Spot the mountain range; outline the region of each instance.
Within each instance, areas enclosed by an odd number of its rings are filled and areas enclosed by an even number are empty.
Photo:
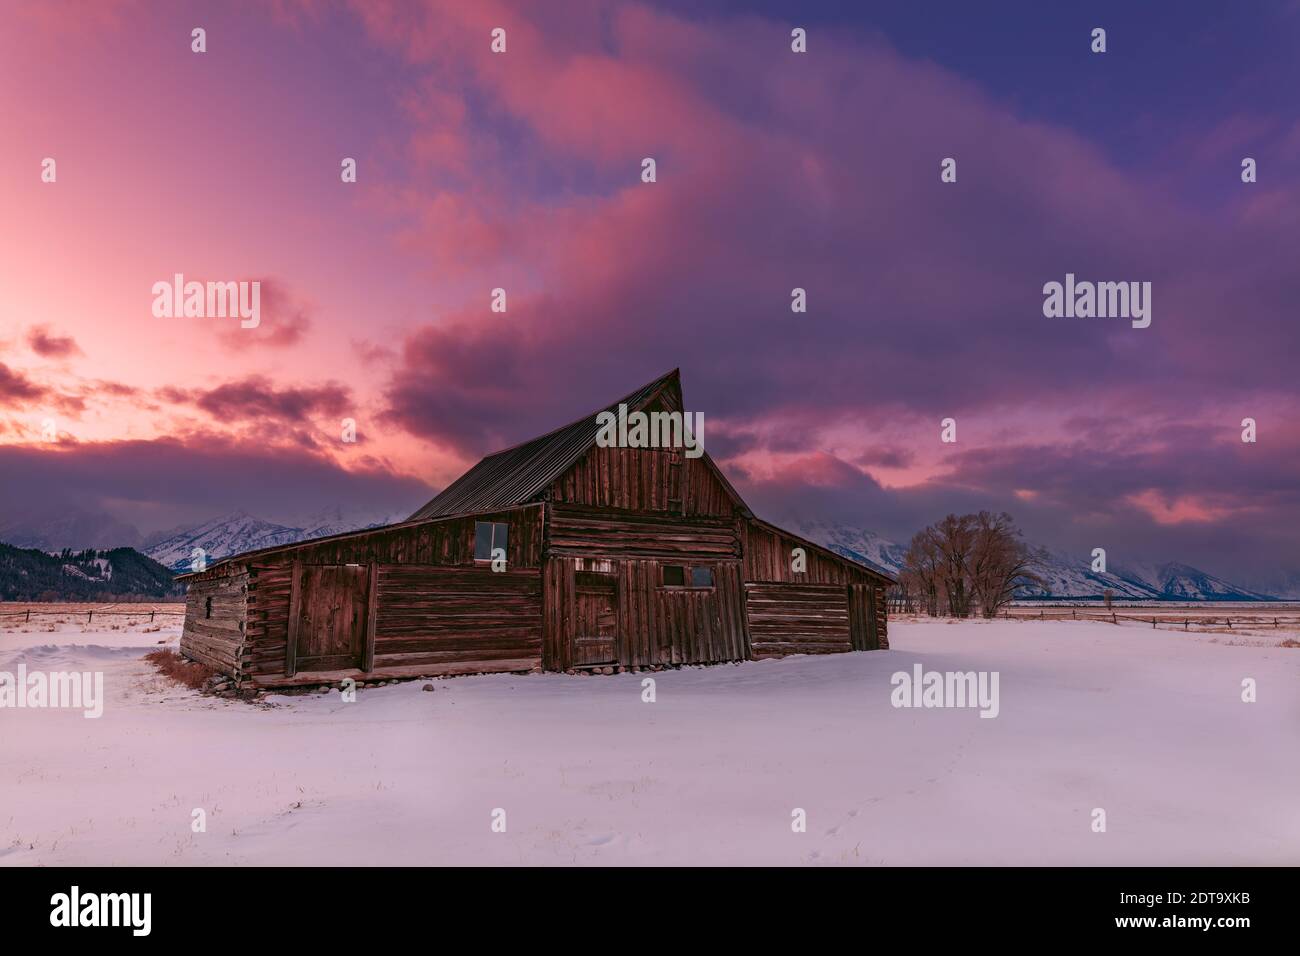
[[[1106,573],[1092,572],[1090,557],[1077,557],[1031,546],[1034,571],[1043,580],[1040,586],[1020,588],[1016,596],[1021,599],[1076,598],[1100,598],[1108,588],[1119,600],[1228,601],[1257,601],[1300,596],[1300,587],[1269,594],[1231,583],[1202,570],[1176,562],[1149,564],[1112,565]],[[867,530],[822,522],[795,521],[787,526],[801,535],[844,556],[895,575],[903,566],[906,547]]]
[[[144,551],[153,559],[179,573],[191,571],[196,549],[201,549],[208,564],[244,552],[352,531],[382,526],[405,520],[410,514],[345,513],[340,506],[308,517],[291,525],[275,523],[238,511],[212,519],[196,526],[175,530],[146,546]]]
[[[239,510],[192,526],[179,527],[141,540],[135,530],[92,515],[62,512],[45,524],[40,516],[28,516],[21,522],[0,522],[0,541],[48,552],[89,537],[98,546],[120,534],[116,544],[133,544],[148,557],[176,573],[190,571],[197,548],[209,563],[240,553],[350,531],[383,526],[405,520],[410,514],[349,511],[337,507],[284,523],[272,522]],[[1300,574],[1279,577],[1266,591],[1233,583],[1194,567],[1176,562],[1114,564],[1104,573],[1091,572],[1091,559],[1032,547],[1035,571],[1043,581],[1039,586],[1022,588],[1016,596],[1023,599],[1070,598],[1100,598],[1107,588],[1119,600],[1214,600],[1243,601],[1300,598]],[[896,575],[903,565],[906,547],[867,529],[845,524],[787,518],[782,524],[805,537],[848,558]]]

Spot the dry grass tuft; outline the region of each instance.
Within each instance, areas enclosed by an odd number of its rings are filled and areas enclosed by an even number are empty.
[[[202,690],[216,673],[212,668],[197,662],[186,661],[175,650],[169,648],[156,650],[144,655],[144,659],[153,664],[161,675],[194,690]]]

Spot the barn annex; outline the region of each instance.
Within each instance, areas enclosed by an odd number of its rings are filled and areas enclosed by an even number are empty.
[[[189,584],[181,653],[254,687],[501,671],[614,669],[748,660],[802,653],[829,653],[887,648],[885,589],[893,579],[756,518],[708,455],[690,458],[677,449],[601,447],[595,413],[538,438],[488,456],[402,523],[245,553],[179,578]],[[647,412],[684,410],[680,378],[676,369],[607,407]],[[505,552],[505,564],[491,561],[495,549]],[[794,561],[795,549],[802,549],[807,566]]]

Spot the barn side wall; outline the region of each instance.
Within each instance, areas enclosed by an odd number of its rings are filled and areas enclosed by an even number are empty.
[[[757,659],[795,654],[815,654],[845,652],[854,650],[851,636],[847,586],[826,584],[745,583],[746,607],[751,634],[753,655]]]
[[[392,668],[435,667],[432,673],[509,671],[528,670],[541,666],[541,576],[537,568],[493,573],[490,569],[410,565],[379,565],[379,588],[373,668],[378,673]]]
[[[838,651],[888,649],[886,579],[829,556],[795,538],[747,520],[741,522],[740,532],[744,553],[744,577],[754,656],[777,656],[788,653],[825,653]],[[800,573],[792,569],[792,553],[795,548],[803,548],[807,567]]]
[[[416,676],[534,669],[541,666],[541,505],[502,512],[446,519],[329,540],[255,556],[250,567],[248,617],[243,675],[261,686],[276,686],[372,676]],[[375,568],[373,669],[341,672],[285,674],[294,561],[307,565],[359,564]],[[507,571],[497,572],[474,558],[474,528],[478,520],[508,524]]]
[[[616,581],[618,605],[617,663],[625,667],[743,660],[749,658],[749,640],[745,622],[740,543],[736,522],[730,518],[692,517],[641,512],[620,512],[561,503],[549,506],[546,519],[545,614],[543,661],[548,670],[567,670],[575,665],[570,655],[575,626],[575,576],[579,573],[605,573]],[[714,582],[712,588],[679,588],[663,586],[663,566],[710,567]]]
[[[250,580],[247,568],[237,565],[191,580],[187,591],[184,622],[180,648],[181,654],[232,677],[239,677],[246,639],[248,585]]]

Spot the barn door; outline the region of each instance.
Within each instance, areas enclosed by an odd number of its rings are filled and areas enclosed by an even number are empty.
[[[618,606],[617,579],[611,575],[577,571],[575,578],[575,616],[573,634],[572,660],[575,667],[615,663],[617,659],[616,645]]]
[[[875,650],[879,648],[878,620],[878,611],[875,586],[871,584],[854,584],[849,586],[850,627],[852,643],[854,650]]]
[[[316,566],[296,565],[291,595],[286,673],[291,676],[298,671],[324,671],[360,668],[364,652],[368,612],[369,576],[367,567],[358,565],[338,565]]]

